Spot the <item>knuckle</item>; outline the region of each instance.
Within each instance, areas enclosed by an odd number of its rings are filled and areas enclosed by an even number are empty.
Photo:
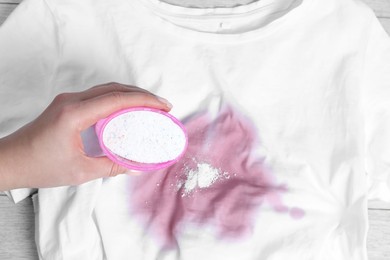
[[[79,109],[80,105],[79,103],[66,103],[59,107],[58,112],[57,119],[61,121],[63,120],[69,122],[71,122],[75,115]]]
[[[111,97],[114,101],[115,102],[121,103],[123,99],[123,93],[122,93],[119,91],[113,90],[115,91],[110,92],[110,95]]]
[[[70,100],[72,95],[71,93],[61,93],[59,94],[54,98],[53,103],[56,104],[62,104]]]
[[[134,91],[143,90],[142,88],[132,85],[123,85],[124,88],[130,90]]]
[[[111,85],[109,86],[119,85],[119,83],[114,81],[112,81],[105,84],[106,85]]]
[[[119,88],[117,87],[121,86],[121,84],[116,82],[107,82],[102,84],[96,85],[90,88],[91,89],[107,88]]]
[[[97,89],[103,87],[107,85],[108,84],[98,84],[100,85],[95,85],[86,90],[85,91]]]
[[[113,90],[123,90],[124,86],[123,88],[123,85],[117,82],[110,82],[110,83],[106,85],[110,86]]]

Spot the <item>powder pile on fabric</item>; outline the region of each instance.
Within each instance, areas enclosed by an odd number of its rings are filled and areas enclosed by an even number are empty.
[[[193,192],[197,189],[204,189],[209,187],[219,180],[222,179],[229,179],[230,175],[226,172],[222,172],[221,170],[216,168],[209,164],[205,163],[198,163],[196,169],[189,170],[186,174],[186,181],[177,183],[178,189],[183,188],[183,192],[182,196],[187,196]]]
[[[148,111],[132,111],[118,116],[112,119],[105,127],[103,134],[103,141],[106,147],[113,153],[123,158],[133,161],[143,163],[160,163],[173,160],[179,156],[185,148],[186,142],[185,134],[181,128],[168,117],[159,113]]]

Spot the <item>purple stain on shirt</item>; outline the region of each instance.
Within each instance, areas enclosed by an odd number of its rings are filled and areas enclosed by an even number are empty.
[[[278,185],[263,163],[263,158],[255,154],[255,149],[259,144],[256,131],[251,122],[226,106],[215,119],[206,113],[192,117],[186,123],[189,140],[188,149],[185,156],[176,164],[166,169],[153,173],[146,173],[132,182],[130,201],[132,214],[138,216],[148,230],[159,237],[164,245],[170,247],[175,245],[176,235],[180,233],[180,227],[187,222],[201,227],[212,223],[215,227],[218,236],[222,238],[237,238],[249,234],[254,224],[254,213],[260,206],[266,202],[272,207],[275,212],[289,214],[294,220],[304,217],[304,211],[298,208],[290,208],[283,204],[281,195],[288,190],[284,185]]]

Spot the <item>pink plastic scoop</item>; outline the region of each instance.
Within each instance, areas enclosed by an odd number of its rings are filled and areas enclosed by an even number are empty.
[[[97,122],[95,129],[101,149],[108,158],[118,164],[133,170],[146,171],[152,171],[167,167],[178,161],[184,154],[188,145],[188,139],[186,130],[183,124],[177,119],[168,113],[156,109],[144,107],[134,107],[115,112],[108,117]]]

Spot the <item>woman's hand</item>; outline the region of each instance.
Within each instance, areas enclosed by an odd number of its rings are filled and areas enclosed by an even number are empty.
[[[127,86],[115,83],[96,86],[83,92],[73,93],[66,93],[58,95],[42,114],[33,121],[12,134],[0,140],[0,190],[6,190],[25,187],[32,187],[36,188],[69,185],[77,185],[97,178],[115,176],[128,170],[116,164],[104,157],[98,158],[88,157],[84,151],[80,133],[101,119],[120,109],[137,106],[145,106],[168,111],[172,107],[166,100],[158,97],[142,89],[132,86]]]

